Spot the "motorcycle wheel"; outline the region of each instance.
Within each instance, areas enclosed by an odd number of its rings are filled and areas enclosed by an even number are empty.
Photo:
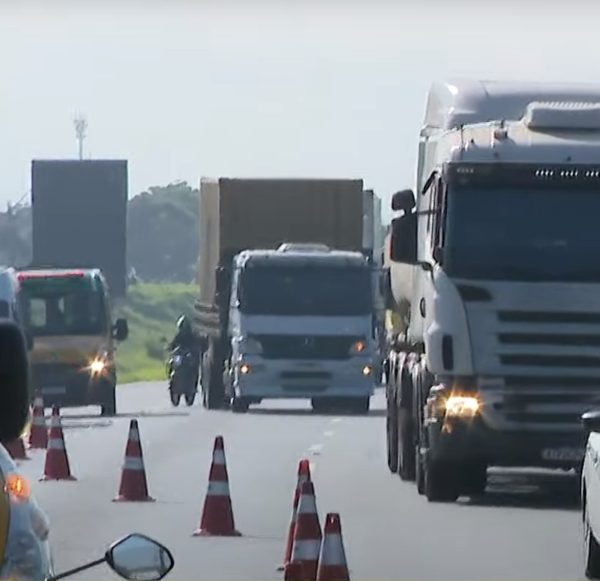
[[[175,407],[177,407],[179,405],[181,397],[181,394],[175,393],[171,391],[170,393],[170,397],[172,405]]]

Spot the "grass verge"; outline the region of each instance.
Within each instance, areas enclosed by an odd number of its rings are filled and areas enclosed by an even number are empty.
[[[117,371],[119,383],[161,380],[165,380],[165,352],[164,341],[172,338],[175,332],[175,324],[178,316],[184,313],[191,314],[197,293],[196,285],[177,284],[142,283],[130,286],[126,303],[117,309],[118,316],[127,317],[130,333],[128,339],[117,347]]]

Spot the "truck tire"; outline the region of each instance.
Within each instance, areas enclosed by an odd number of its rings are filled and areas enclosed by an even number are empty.
[[[466,465],[461,472],[462,480],[462,484],[461,489],[462,493],[468,496],[479,496],[484,494],[487,484],[487,465],[483,462],[473,462]]]
[[[416,477],[415,453],[412,420],[409,409],[400,408],[398,414],[398,429],[397,427],[398,439],[397,447],[398,453],[398,471],[400,478],[404,481],[414,481]]]
[[[386,425],[387,461],[389,470],[393,474],[398,473],[398,418],[397,416],[398,412],[395,400],[387,399]]]
[[[429,502],[455,502],[459,496],[459,491],[455,467],[449,463],[438,461],[433,461],[426,458],[424,462],[424,492],[426,497]]]
[[[246,398],[240,397],[234,397],[231,402],[231,410],[235,413],[244,413],[248,412],[249,407],[250,403]]]
[[[101,406],[101,415],[105,417],[114,417],[116,414],[116,382],[109,381],[104,389],[105,393],[105,398]]]
[[[425,495],[425,474],[422,457],[419,452],[419,447],[418,443],[415,447],[415,467],[416,477],[415,475],[417,491],[419,495]]]
[[[216,366],[213,359],[203,363],[203,370],[201,382],[202,390],[202,402],[204,407],[209,410],[222,409],[225,407],[225,398],[222,371],[217,364]]]

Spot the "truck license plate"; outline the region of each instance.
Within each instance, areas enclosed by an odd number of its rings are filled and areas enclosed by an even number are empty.
[[[542,459],[549,461],[562,461],[566,462],[579,461],[583,460],[586,451],[582,448],[562,447],[564,448],[547,448],[542,450]]]

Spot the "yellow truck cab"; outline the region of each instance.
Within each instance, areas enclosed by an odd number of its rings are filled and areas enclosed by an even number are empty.
[[[129,333],[126,319],[117,319],[113,324],[111,304],[107,283],[99,269],[33,269],[18,272],[21,308],[25,325],[33,339],[33,348],[30,355],[32,393],[41,392],[46,406],[58,405],[64,407],[100,405],[103,415],[116,415],[116,387],[117,381],[115,365],[116,342],[125,340]]]

